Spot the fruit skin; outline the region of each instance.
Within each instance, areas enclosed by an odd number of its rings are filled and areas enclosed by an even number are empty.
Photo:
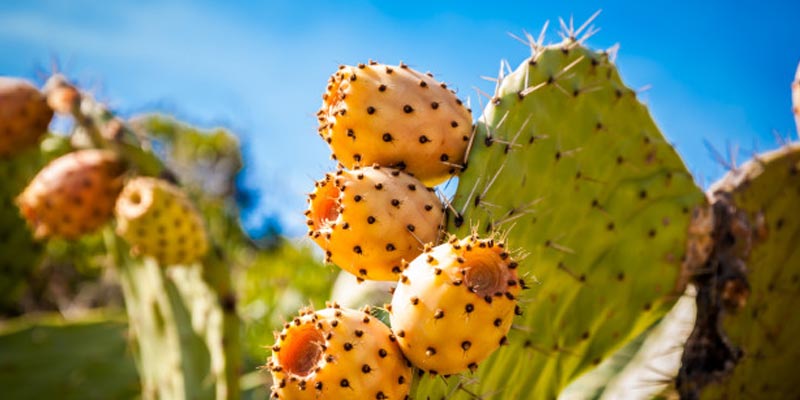
[[[334,263],[362,280],[396,280],[402,268],[402,260],[411,260],[421,253],[424,244],[437,241],[443,218],[443,206],[435,192],[413,177],[395,169],[374,166],[352,170],[340,170],[329,174],[315,184],[315,191],[309,195],[309,208],[306,214],[308,218],[309,235],[326,253],[326,261]]]
[[[342,66],[330,79],[318,117],[320,134],[331,147],[334,158],[348,168],[375,164],[401,169],[415,176],[429,186],[437,184],[460,172],[463,167],[465,152],[471,136],[472,124],[471,113],[446,85],[438,82],[429,74],[422,74],[401,63],[398,67],[372,63],[368,65]]]
[[[410,389],[412,369],[402,354],[390,329],[379,320],[371,315],[368,309],[361,311],[341,308],[335,303],[320,311],[303,310],[276,335],[276,342],[267,365],[273,377],[272,399],[406,399]]]
[[[478,364],[504,343],[517,309],[517,297],[524,284],[522,280],[518,280],[516,270],[517,263],[511,259],[502,242],[471,236],[461,240],[453,239],[447,243],[431,248],[411,262],[404,272],[394,293],[390,310],[391,327],[403,352],[416,367],[434,374],[452,374],[476,369]]]
[[[178,187],[163,180],[149,177],[137,177],[128,182],[120,195],[116,205],[117,233],[129,243],[134,254],[153,257],[162,265],[187,264],[197,261],[208,251],[207,234],[200,214],[183,191]]]
[[[122,187],[122,175],[125,169],[123,163],[112,151],[89,149],[76,151],[60,157],[52,161],[39,172],[17,199],[17,203],[23,216],[31,227],[36,238],[60,237],[66,239],[76,239],[99,228],[111,218],[115,202]]]
[[[23,150],[34,146],[46,132],[54,111],[48,107],[45,97],[30,83],[21,79],[5,77],[0,77],[0,159],[12,156]]]

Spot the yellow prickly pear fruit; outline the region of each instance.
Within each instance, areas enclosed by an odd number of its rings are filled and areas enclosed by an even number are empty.
[[[122,187],[123,164],[113,152],[102,150],[90,149],[72,152],[54,160],[39,172],[17,199],[21,213],[28,222],[37,238],[54,237],[73,239],[94,231],[108,221],[111,217],[116,199]]]
[[[474,369],[498,347],[504,344],[514,316],[518,312],[517,297],[524,283],[517,278],[516,263],[510,257],[503,243],[472,236],[462,240],[454,239],[437,247],[428,249],[413,261],[403,273],[394,294],[389,312],[393,331],[404,354],[415,366],[432,374],[452,374]]]
[[[343,170],[327,174],[325,178],[317,182],[315,190],[309,197],[309,208],[306,213],[310,236],[326,253],[326,261],[334,263],[362,280],[396,280],[402,269],[403,261],[412,259],[422,252],[424,244],[437,241],[443,219],[442,203],[434,192],[412,176],[393,169],[374,166],[351,171]]]
[[[24,80],[15,78],[0,77],[0,158],[10,157],[29,147],[34,146],[47,131],[53,112],[48,106],[45,97],[31,84]]]
[[[117,233],[129,243],[133,254],[154,257],[161,265],[188,264],[196,261],[206,253],[208,246],[206,231],[200,214],[186,195],[180,188],[163,180],[149,177],[138,177],[127,182],[116,204]]]
[[[371,316],[368,310],[360,311],[340,308],[334,304],[320,311],[304,310],[279,333],[267,366],[272,373],[272,397],[278,399],[297,400],[312,399],[316,400],[367,399],[405,399],[409,393],[411,381],[411,367],[403,356],[390,329],[379,320]]]
[[[435,80],[432,75],[418,72],[403,64],[393,66],[372,63],[355,66],[342,66],[330,79],[318,117],[320,134],[330,145],[334,158],[350,169],[358,165],[378,165],[400,169],[413,175],[429,186],[435,185],[458,173],[462,169],[472,127],[471,113],[446,85]]]

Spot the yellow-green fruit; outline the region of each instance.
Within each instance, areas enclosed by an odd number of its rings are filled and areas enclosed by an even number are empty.
[[[145,177],[137,177],[128,182],[120,195],[116,205],[117,233],[129,243],[134,254],[153,257],[162,265],[187,264],[194,262],[204,255],[208,248],[207,236],[201,216],[184,192],[178,187],[160,179]]]
[[[393,296],[390,311],[392,329],[404,354],[416,367],[434,374],[452,374],[476,369],[478,364],[504,343],[517,309],[517,296],[523,285],[522,281],[517,278],[516,263],[510,257],[503,244],[490,239],[479,239],[473,236],[460,240],[454,239],[449,242],[427,250],[412,262],[403,273]]]
[[[111,151],[90,149],[72,152],[54,160],[42,169],[19,196],[17,200],[21,213],[31,227],[36,238],[55,237],[74,239],[94,231],[111,219],[115,202],[122,186],[123,163]]]
[[[425,243],[437,241],[443,218],[442,204],[435,192],[413,177],[397,170],[378,166],[357,169],[352,171],[342,170],[327,174],[325,178],[317,182],[315,190],[309,197],[309,208],[306,213],[310,236],[326,253],[326,262],[332,262],[361,279],[378,280],[396,280],[402,270],[403,260],[411,260],[421,253]]]
[[[320,311],[304,310],[278,334],[268,366],[272,375],[272,397],[276,399],[295,400],[314,399],[318,400],[369,399],[405,399],[409,393],[411,381],[411,367],[403,356],[390,329],[379,320],[371,316],[368,310],[360,311],[340,308],[334,304]]]
[[[48,106],[45,98],[36,88],[25,80],[14,78],[0,77],[0,158],[12,156],[29,147],[34,146],[47,131],[53,112]]]
[[[320,135],[328,142],[336,159],[348,168],[374,164],[401,169],[415,176],[429,186],[435,185],[460,172],[464,164],[465,152],[469,142],[472,126],[471,113],[446,85],[437,81],[429,74],[422,74],[402,64],[397,67],[373,63],[367,65],[343,66],[331,77],[318,115]]]

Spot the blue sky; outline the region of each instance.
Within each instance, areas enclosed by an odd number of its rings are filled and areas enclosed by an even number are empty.
[[[624,80],[633,88],[651,87],[641,95],[668,139],[675,144],[700,183],[707,185],[725,172],[709,155],[704,140],[723,151],[729,146],[739,146],[738,160],[745,160],[753,148],[764,150],[778,146],[773,132],[797,138],[790,110],[789,85],[800,57],[799,2],[690,1],[606,2],[509,2],[342,1],[316,2],[286,1],[242,2],[164,1],[0,1],[0,74],[39,79],[37,73],[50,71],[51,58],[57,57],[62,69],[126,116],[145,111],[167,111],[204,126],[227,126],[242,137],[249,161],[246,182],[260,189],[262,196],[254,219],[268,215],[277,216],[289,235],[303,234],[304,193],[332,166],[326,145],[317,137],[315,115],[328,76],[341,64],[352,64],[372,59],[387,63],[405,62],[418,69],[431,71],[477,105],[476,87],[489,92],[493,86],[479,77],[495,75],[501,58],[516,66],[529,52],[507,33],[538,32],[545,21],[550,20],[549,40],[557,40],[558,17],[574,16],[578,24],[599,9],[604,10],[594,24],[602,30],[588,42],[596,48],[621,44],[617,61]]]

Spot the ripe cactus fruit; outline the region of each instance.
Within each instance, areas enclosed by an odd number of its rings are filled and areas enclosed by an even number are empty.
[[[412,174],[429,186],[435,185],[460,172],[463,167],[465,153],[470,137],[472,126],[471,113],[446,85],[438,82],[429,74],[422,74],[403,64],[390,66],[372,62],[368,65],[343,66],[331,77],[318,115],[320,135],[328,142],[336,159],[348,168],[376,163],[382,166],[398,168]]]
[[[46,132],[54,111],[48,107],[45,97],[32,85],[26,81],[14,78],[0,77],[0,158],[12,156],[27,148],[34,146]]]
[[[208,248],[207,236],[201,216],[184,192],[177,187],[163,180],[149,177],[138,177],[127,182],[116,204],[117,233],[129,243],[134,254],[153,257],[162,265],[187,264],[194,262],[204,255]]]
[[[272,398],[298,400],[309,399],[405,399],[409,393],[411,381],[411,367],[403,356],[390,329],[375,317],[371,316],[367,308],[363,312],[342,308],[334,304],[320,311],[304,310],[277,335],[277,340],[272,349],[272,355],[267,365],[271,372],[273,380]]]
[[[517,308],[517,298],[523,283],[516,275],[517,263],[511,259],[502,242],[471,236],[461,240],[454,238],[447,243],[428,249],[413,261],[403,273],[393,295],[390,311],[391,325],[402,351],[414,365],[433,374],[452,374],[476,369],[478,364],[504,343]]]
[[[352,170],[341,170],[329,174],[315,184],[315,191],[309,195],[309,208],[306,212],[309,235],[326,253],[326,262],[332,262],[360,279],[381,280],[396,280],[402,269],[402,261],[412,259],[422,252],[423,244],[437,241],[443,218],[442,203],[432,189],[428,188],[415,178],[398,170],[374,166]]]
[[[797,212],[800,207],[800,144],[794,143],[768,153],[758,155],[751,161],[730,172],[709,190],[720,203],[726,203],[735,210],[736,224],[718,241],[730,248],[729,254],[715,253],[707,269],[719,269],[711,280],[713,300],[703,302],[698,291],[698,319],[693,336],[705,324],[715,331],[707,336],[724,342],[720,346],[707,339],[688,344],[684,353],[682,372],[684,380],[677,385],[683,398],[718,399],[754,397],[759,398],[798,398],[800,391],[796,383],[796,367],[800,359],[800,346],[796,345],[800,332],[800,321],[795,310],[800,298],[800,252],[798,246],[800,223]],[[733,279],[739,271],[745,274],[746,280],[742,285]],[[727,348],[731,348],[732,358],[719,358]],[[711,316],[718,318],[707,322],[710,307],[718,308]]]
[[[112,151],[90,149],[71,152],[52,161],[39,172],[17,199],[21,213],[31,227],[36,238],[56,237],[75,239],[83,235],[94,231],[108,221],[111,217],[116,199],[122,187],[123,164]]]
[[[503,398],[554,398],[570,382],[612,354],[665,315],[683,291],[683,262],[694,208],[706,205],[704,192],[698,188],[673,147],[665,139],[634,92],[624,85],[609,53],[589,50],[569,33],[563,43],[547,46],[531,43],[531,55],[512,74],[499,76],[496,90],[478,123],[466,170],[461,174],[453,203],[456,214],[450,216],[448,231],[457,235],[468,234],[476,225],[481,232],[500,230],[528,255],[519,265],[519,275],[534,274],[540,284],[528,294],[525,316],[515,321],[522,328],[509,333],[509,344],[486,359],[469,390],[476,394],[503,388]],[[444,384],[439,380],[422,381],[417,396],[436,398],[457,388],[461,382],[453,378]],[[455,398],[470,398],[465,392]]]

